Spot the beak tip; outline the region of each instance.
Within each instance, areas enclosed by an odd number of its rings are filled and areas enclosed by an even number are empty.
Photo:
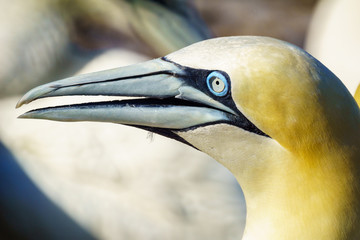
[[[16,109],[19,108],[26,103],[23,99],[22,97],[17,103],[15,107]]]
[[[33,111],[29,111],[22,114],[17,117],[19,119],[40,119],[42,118],[35,113],[37,113],[36,110],[31,110]]]
[[[32,94],[29,94],[33,91],[31,91],[27,92],[25,95],[24,94],[21,98],[17,103],[15,107],[15,108],[19,108],[25,104],[27,104],[36,99],[36,97],[33,97]]]
[[[20,115],[16,118],[21,119],[28,118],[26,114],[27,113],[25,113]]]
[[[49,87],[49,84],[45,84],[37,87],[29,91],[25,94],[22,97],[17,103],[15,108],[18,108],[25,104],[27,104],[35,100],[41,98],[46,97],[57,87],[53,87],[51,84]]]

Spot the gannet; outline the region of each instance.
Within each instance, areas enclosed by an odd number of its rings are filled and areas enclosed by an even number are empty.
[[[26,93],[18,103],[17,107],[40,98],[71,95],[106,95],[135,97],[128,100],[75,104],[37,109],[25,113],[19,117],[63,121],[95,121],[119,123],[145,129],[183,142],[208,154],[231,171],[243,189],[247,207],[247,218],[243,239],[360,239],[359,200],[360,118],[359,109],[354,99],[338,78],[328,69],[304,50],[283,41],[265,37],[243,36],[217,38],[196,43],[164,57],[125,67],[73,77],[39,86]]]

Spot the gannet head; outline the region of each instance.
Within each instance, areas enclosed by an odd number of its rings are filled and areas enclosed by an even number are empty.
[[[69,95],[106,95],[139,97],[143,98],[118,101],[79,104],[38,109],[23,114],[21,118],[36,118],[63,121],[96,121],[120,123],[146,129],[189,144],[208,154],[224,165],[235,175],[243,189],[248,203],[248,225],[245,234],[252,235],[254,239],[266,238],[289,239],[302,234],[303,239],[318,239],[325,236],[353,236],[354,227],[350,224],[335,224],[343,221],[345,215],[353,224],[358,217],[350,206],[354,206],[358,195],[354,196],[358,183],[358,165],[355,160],[359,157],[360,115],[356,102],[338,78],[319,62],[303,50],[285,42],[265,37],[225,37],[200,42],[158,59],[126,67],[73,77],[40,86],[26,93],[17,106],[27,103],[39,98]],[[279,234],[274,229],[281,229],[285,221],[289,225],[283,233]],[[325,218],[330,219],[315,225],[311,223]],[[309,212],[302,212],[301,217],[297,214],[304,206]],[[306,227],[307,235],[303,233],[301,226]],[[264,230],[259,232],[254,226],[259,226]],[[344,201],[332,201],[346,197]],[[298,195],[291,193],[295,188]],[[261,210],[256,210],[261,205]]]
[[[192,68],[211,69],[219,69],[227,74],[231,83],[231,95],[236,107],[254,126],[289,150],[295,153],[310,154],[319,151],[324,143],[336,138],[339,142],[354,135],[353,130],[358,128],[359,116],[356,104],[350,94],[338,78],[322,64],[303,50],[293,45],[275,39],[260,37],[233,37],[229,38],[219,38],[201,42],[169,55],[167,59]],[[333,132],[330,137],[328,132]]]

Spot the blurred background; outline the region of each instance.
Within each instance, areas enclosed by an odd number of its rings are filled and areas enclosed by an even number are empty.
[[[37,85],[77,74],[118,67],[162,56],[197,41],[217,36],[248,35],[261,35],[275,37],[305,48],[327,66],[344,81],[350,92],[354,93],[359,82],[359,67],[355,66],[360,55],[360,16],[357,12],[360,7],[359,0],[196,0],[192,1],[178,0],[0,0],[0,6],[3,11],[0,18],[0,131],[0,239],[241,239],[245,223],[246,207],[240,186],[228,171],[208,156],[180,143],[133,128],[107,123],[64,123],[45,121],[16,119],[18,115],[31,108],[90,100],[76,97],[45,99],[15,110],[16,103],[26,91]]]

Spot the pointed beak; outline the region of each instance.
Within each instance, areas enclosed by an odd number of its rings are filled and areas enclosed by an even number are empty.
[[[37,109],[24,113],[20,118],[46,119],[61,121],[87,121],[110,122],[137,126],[166,129],[184,129],[217,122],[230,122],[238,115],[234,110],[213,98],[205,90],[198,88],[195,79],[208,70],[199,70],[187,68],[172,62],[164,58],[160,58],[143,63],[115,69],[77,76],[39,86],[31,90],[22,97],[16,107],[29,103],[37,99],[58,96],[81,95],[95,95],[141,97],[137,99],[104,102],[86,103]]]

